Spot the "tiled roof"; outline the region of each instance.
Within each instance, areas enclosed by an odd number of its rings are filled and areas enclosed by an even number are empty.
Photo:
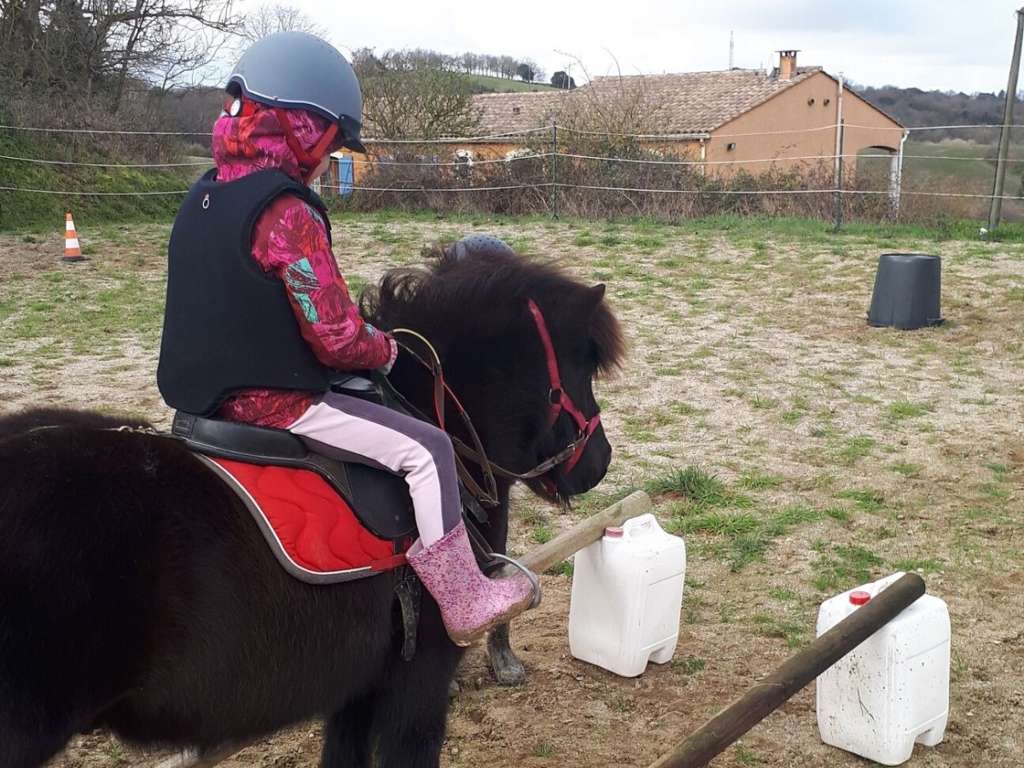
[[[785,80],[761,70],[731,70],[658,75],[596,77],[589,83],[573,91],[536,92],[480,95],[474,97],[474,104],[481,112],[480,134],[493,134],[525,130],[546,125],[564,109],[571,109],[574,101],[594,96],[611,95],[614,90],[622,89],[628,93],[636,93],[633,89],[645,88],[643,97],[660,110],[658,133],[673,134],[708,133],[782,91],[807,79],[821,69],[808,67],[799,69],[791,79]]]
[[[480,133],[485,134],[507,133],[528,130],[549,124],[558,114],[566,98],[572,92],[553,89],[549,91],[480,94],[473,97],[473,107],[481,112]]]

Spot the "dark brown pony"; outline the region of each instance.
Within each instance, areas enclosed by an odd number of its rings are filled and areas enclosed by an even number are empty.
[[[444,734],[448,691],[461,652],[448,641],[434,602],[424,599],[417,656],[410,663],[400,660],[401,625],[393,600],[394,572],[347,584],[314,587],[295,580],[280,568],[244,507],[230,490],[174,440],[141,432],[116,431],[126,420],[73,411],[37,410],[0,419],[0,767],[35,768],[60,751],[74,733],[107,727],[130,743],[204,747],[258,736],[308,718],[326,719],[323,766],[436,768]],[[369,318],[383,327],[413,327],[433,340],[491,458],[513,470],[525,470],[562,449],[576,435],[567,415],[549,429],[546,361],[526,304],[532,298],[547,316],[566,390],[585,413],[596,413],[591,378],[617,364],[623,349],[617,323],[603,300],[603,287],[587,288],[552,266],[486,252],[460,261],[439,257],[429,269],[391,274],[366,305]],[[598,429],[572,473],[554,473],[554,493],[562,502],[596,485],[605,474],[612,450]],[[391,377],[400,391],[426,408],[430,381],[416,363],[401,357]],[[486,534],[495,548],[504,549],[510,483],[503,482]]]

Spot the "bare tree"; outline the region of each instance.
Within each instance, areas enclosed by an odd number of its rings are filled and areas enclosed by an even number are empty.
[[[109,96],[109,108],[114,114],[120,109],[131,82],[171,86],[180,84],[199,74],[214,60],[226,35],[236,27],[231,0],[0,0],[0,77],[24,91],[37,94],[60,93],[90,97],[101,92]]]
[[[479,126],[479,116],[473,107],[471,84],[462,74],[413,61],[399,52],[390,52],[378,57],[371,51],[357,51],[354,59],[364,94],[364,116],[368,131],[372,136],[392,138],[430,138],[467,135]]]
[[[246,16],[241,34],[247,41],[254,41],[278,32],[289,31],[296,31],[305,32],[322,37],[328,37],[326,30],[309,16],[299,9],[291,6],[279,4],[264,4]]]

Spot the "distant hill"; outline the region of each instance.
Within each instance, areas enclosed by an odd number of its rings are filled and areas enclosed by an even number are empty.
[[[473,93],[500,93],[534,91],[549,91],[554,89],[551,85],[537,82],[526,82],[516,79],[511,79],[482,75],[473,74],[464,76],[470,81]]]
[[[957,125],[997,124],[1002,122],[1004,93],[981,93],[969,94],[947,91],[926,91],[916,88],[900,88],[892,86],[873,87],[850,84],[858,93],[875,105],[909,127]],[[960,138],[990,144],[998,138],[998,130],[955,130],[947,129],[918,134],[921,140],[936,141],[945,138]],[[1024,117],[1024,106],[1018,106],[1017,114]],[[1019,116],[1015,122],[1022,122]]]

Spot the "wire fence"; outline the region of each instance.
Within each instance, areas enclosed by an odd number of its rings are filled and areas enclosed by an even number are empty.
[[[978,217],[992,199],[995,145],[965,142],[927,142],[928,133],[936,131],[989,131],[1002,127],[995,124],[940,125],[909,128],[841,123],[780,130],[727,133],[627,133],[583,129],[556,124],[536,128],[466,137],[367,139],[368,156],[340,156],[318,187],[337,204],[357,209],[389,207],[503,213],[545,213],[589,216],[646,215],[680,218],[723,212],[810,215],[842,221],[844,217],[921,219],[938,216]],[[175,198],[186,194],[189,180],[214,164],[211,157],[187,157],[161,162],[108,162],[96,159],[1,154],[0,165],[52,168],[66,175],[48,176],[50,184],[11,183],[12,174],[0,172],[0,207],[9,195],[79,198]],[[131,189],[104,189],[99,177],[92,186],[73,176],[80,171],[170,172],[183,182],[161,190],[140,184]],[[210,133],[37,127],[0,124],[0,131],[186,139]],[[781,136],[777,150],[760,156],[727,156],[736,146],[732,139],[761,137],[760,147]],[[846,139],[854,131],[892,132],[886,142],[898,151],[881,151],[877,146],[859,147]],[[1008,192],[997,197],[1024,212],[1024,179],[1011,180]],[[1019,176],[1024,157],[1007,157],[1011,175]],[[665,203],[666,198],[687,199],[685,203]],[[902,151],[908,138],[914,151]],[[60,184],[73,178],[81,184]]]

